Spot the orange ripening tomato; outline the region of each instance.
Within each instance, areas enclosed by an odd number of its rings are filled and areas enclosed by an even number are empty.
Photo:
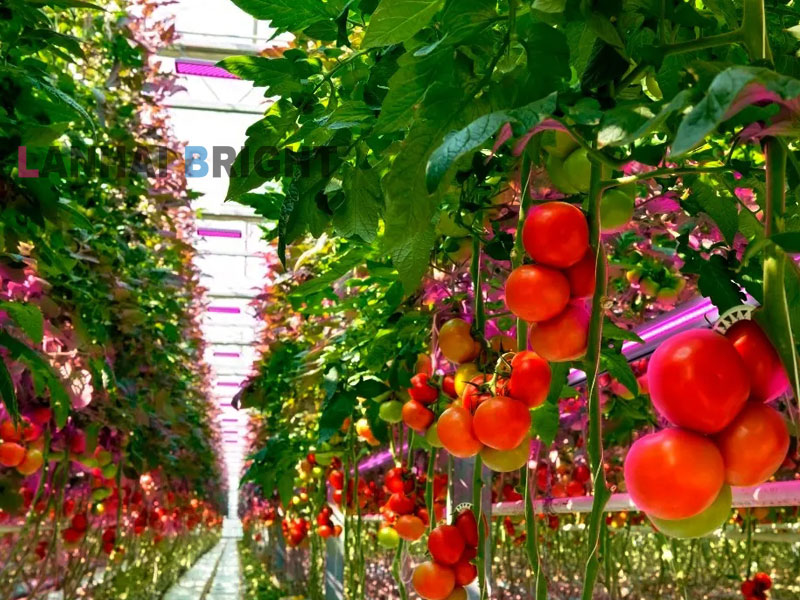
[[[532,207],[528,214],[523,227],[523,244],[526,251],[536,263],[563,269],[576,264],[585,254],[589,245],[589,230],[586,218],[579,208],[564,202],[549,202]]]
[[[496,396],[480,404],[475,413],[473,421],[473,429],[477,438],[485,445],[496,450],[510,450],[518,448],[530,430],[531,421],[530,412],[526,405],[519,401],[505,396]]]
[[[653,354],[648,365],[647,376],[651,400],[656,408],[671,424],[705,434],[716,433],[726,427],[742,409],[750,393],[750,383],[745,364],[730,341],[720,334],[704,329],[696,329],[678,333],[662,343]]]
[[[783,462],[789,449],[790,437],[786,423],[778,411],[760,402],[750,401],[726,428],[713,437],[721,453],[725,466],[725,481],[734,486],[753,486],[764,482],[774,474]]]
[[[710,439],[683,429],[671,428],[640,437],[631,447],[625,460],[624,475],[627,490],[636,506],[641,510],[657,518],[675,520],[688,518],[699,514],[711,505],[717,497],[724,482],[724,465],[721,453]]]
[[[440,441],[445,449],[454,456],[460,458],[467,458],[477,455],[483,446],[474,434],[473,427],[473,418],[470,412],[462,406],[455,403],[442,413],[437,423],[437,430]]]
[[[755,401],[768,402],[784,394],[789,386],[789,380],[780,358],[775,349],[761,328],[755,321],[743,320],[734,324],[726,331],[725,335],[733,344],[735,349],[743,359],[745,367],[750,379],[750,399]]]
[[[461,363],[469,362],[478,356],[481,348],[479,343],[472,337],[470,324],[463,320],[458,318],[454,318],[446,322],[439,330],[438,341],[439,348],[444,356],[452,362]]]
[[[565,273],[570,285],[571,296],[574,298],[585,298],[593,295],[595,290],[596,284],[595,255],[590,247],[578,263],[566,269]]]
[[[412,515],[402,515],[396,521],[394,527],[400,538],[407,541],[415,541],[421,538],[424,533],[426,528],[424,523],[419,517]]]
[[[427,408],[419,401],[412,399],[403,404],[402,413],[403,422],[410,428],[419,433],[424,433],[433,422],[435,418],[434,413]]]
[[[548,394],[552,375],[549,363],[533,351],[523,351],[516,354],[511,362],[511,376],[505,391],[509,396],[524,403],[529,408],[536,408],[545,402]]]
[[[561,271],[541,265],[522,265],[512,271],[505,283],[505,303],[509,310],[516,316],[528,322],[535,322],[544,321],[558,315],[566,306],[570,298],[570,285],[566,277]]]
[[[561,362],[575,360],[585,355],[588,343],[588,329],[590,318],[589,312],[583,301],[575,301],[570,303],[564,311],[550,320],[531,325],[529,333],[529,343],[532,349],[543,358],[551,362]]]
[[[419,596],[426,600],[446,600],[454,590],[455,586],[455,574],[452,568],[429,561],[418,565],[414,571],[412,581],[414,588]]]

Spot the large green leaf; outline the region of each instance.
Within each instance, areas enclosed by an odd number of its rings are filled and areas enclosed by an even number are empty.
[[[286,96],[303,91],[307,77],[314,73],[308,62],[290,60],[286,58],[273,59],[256,56],[233,56],[220,61],[218,65],[233,74],[243,79],[253,81],[254,85],[260,87],[267,87],[270,94]]]
[[[441,7],[443,0],[382,0],[371,17],[363,42],[363,48],[377,47],[406,42],[420,30],[428,24]]]
[[[344,201],[333,214],[332,221],[337,234],[346,237],[357,236],[366,242],[372,242],[376,237],[383,208],[382,194],[377,170],[354,168],[345,172],[343,183]]]
[[[341,0],[326,1],[322,0],[232,0],[237,6],[257,19],[269,21],[271,26],[281,31],[297,32],[319,21],[336,17],[343,8]]]
[[[713,79],[705,96],[681,122],[671,149],[671,157],[678,157],[688,152],[701,142],[725,120],[752,102],[756,103],[777,95],[784,99],[791,99],[800,96],[800,81],[776,74],[768,69],[738,66],[726,69]],[[743,93],[749,84],[758,84],[749,95]]]
[[[0,309],[6,311],[20,329],[36,344],[41,344],[43,339],[44,329],[44,321],[42,313],[38,306],[31,304],[25,304],[17,302],[0,302]]]
[[[477,119],[461,130],[450,134],[445,138],[444,143],[435,150],[428,161],[426,169],[426,182],[428,191],[432,192],[438,187],[450,167],[462,156],[468,152],[480,147],[489,139],[506,123],[512,123],[519,124],[525,130],[532,128],[545,117],[553,113],[556,106],[556,94],[552,94],[518,109],[491,113]]]
[[[410,125],[416,113],[415,108],[423,99],[428,88],[436,81],[440,82],[445,78],[451,78],[451,68],[452,60],[441,53],[434,53],[419,57],[406,53],[398,61],[399,68],[389,80],[388,85],[388,91],[381,107],[380,115],[374,129],[375,133],[388,133],[400,130]]]

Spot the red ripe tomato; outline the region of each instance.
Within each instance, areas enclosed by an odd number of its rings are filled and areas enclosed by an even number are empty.
[[[331,537],[334,533],[333,528],[328,525],[322,525],[317,528],[317,532],[320,537],[324,539]]]
[[[585,465],[579,465],[575,467],[572,476],[574,480],[584,484],[588,482],[591,477],[591,473],[589,468]]]
[[[464,509],[456,517],[454,524],[461,534],[465,542],[466,548],[476,548],[479,542],[479,537],[478,533],[477,522],[473,512],[469,509]]]
[[[748,320],[741,320],[730,327],[725,335],[733,344],[735,349],[743,359],[751,383],[750,399],[755,401],[768,402],[777,398],[787,391],[789,380],[777,352],[763,331],[756,322]]]
[[[7,467],[17,467],[24,461],[26,453],[25,448],[20,444],[13,442],[5,442],[0,444],[0,465]]]
[[[749,395],[750,387],[746,366],[731,342],[720,334],[704,329],[695,329],[676,334],[661,344],[653,354],[648,366],[648,381],[651,399],[656,409],[672,424],[705,434],[719,432],[731,422],[742,408]]]
[[[411,387],[407,390],[411,398],[421,403],[428,404],[432,403],[438,399],[438,390],[428,383],[429,377],[427,373],[419,373],[411,378]]]
[[[536,408],[545,402],[549,391],[551,379],[551,370],[548,362],[533,351],[523,351],[516,354],[511,362],[511,376],[506,391],[509,396],[523,403],[529,408]]]
[[[465,548],[465,542],[464,538],[456,526],[448,525],[440,525],[431,532],[428,539],[428,549],[434,561],[441,564],[448,565],[455,565],[459,560]]]
[[[790,437],[784,420],[778,411],[760,402],[747,402],[741,411],[729,425],[714,437],[725,464],[725,481],[734,486],[752,486],[762,483],[771,477],[784,461],[789,447]]]
[[[477,576],[477,567],[465,559],[457,563],[454,568],[456,584],[460,586],[466,586],[473,582]]]
[[[579,208],[564,202],[548,202],[533,207],[528,214],[523,229],[523,244],[528,254],[538,263],[563,269],[576,264],[584,255],[588,249],[589,233],[587,220]]]
[[[419,596],[426,600],[446,600],[449,595],[453,592],[456,582],[455,574],[452,568],[429,561],[418,565],[414,571],[412,581],[414,588]]]
[[[523,440],[530,430],[531,420],[529,409],[521,402],[505,396],[497,396],[482,403],[475,412],[473,423],[473,429],[477,438],[485,445],[496,450],[511,450],[520,446]]]
[[[514,315],[528,322],[535,322],[547,320],[557,315],[566,307],[570,297],[570,284],[563,273],[555,269],[539,265],[523,265],[512,271],[506,281],[505,288],[505,301],[508,308]]]
[[[588,343],[588,329],[590,317],[588,309],[582,301],[577,301],[569,304],[563,312],[549,320],[531,325],[529,336],[529,342],[532,349],[543,358],[551,362],[561,362],[575,360],[585,355]]]
[[[424,433],[435,419],[434,413],[427,408],[421,403],[416,400],[412,399],[403,405],[402,412],[403,422],[410,428],[419,433]]]
[[[426,528],[424,523],[419,517],[412,515],[404,515],[399,517],[395,523],[394,528],[402,539],[409,541],[417,541],[424,533]]]
[[[437,424],[437,431],[443,447],[454,456],[460,458],[467,458],[477,455],[483,445],[474,434],[473,427],[473,418],[470,412],[463,407],[454,403],[442,413]]]
[[[386,473],[384,481],[387,489],[393,493],[410,493],[414,488],[414,482],[408,470],[402,467],[396,467],[391,469]]]
[[[0,423],[0,439],[6,442],[18,442],[22,440],[23,425],[15,426],[11,420],[7,419]]]
[[[462,406],[473,413],[481,403],[493,396],[488,387],[488,385],[492,378],[492,375],[481,373],[473,378],[465,384],[461,400]]]
[[[624,475],[627,489],[633,501],[640,510],[661,519],[685,519],[698,514],[710,506],[717,497],[724,482],[724,466],[722,455],[711,440],[695,433],[681,429],[666,429],[641,437],[631,447],[625,460]]]
[[[387,503],[390,510],[399,515],[404,515],[412,513],[415,507],[415,503],[413,499],[401,493],[393,493],[390,497]]]
[[[344,476],[342,471],[334,470],[329,474],[328,480],[334,490],[342,490],[344,485]]]
[[[593,295],[595,290],[596,284],[595,255],[590,247],[579,262],[568,268],[565,272],[570,285],[571,296],[574,298],[585,298]]]
[[[584,496],[586,492],[584,484],[580,482],[573,479],[567,484],[566,489],[567,496],[572,497]]]
[[[442,391],[449,397],[454,399],[458,397],[455,385],[455,377],[449,374],[445,375],[442,381]]]

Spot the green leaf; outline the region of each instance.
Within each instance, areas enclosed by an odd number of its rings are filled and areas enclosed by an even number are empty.
[[[558,431],[559,423],[559,409],[557,403],[548,401],[532,411],[532,432],[541,440],[545,447],[549,447],[554,441]]]
[[[720,187],[712,187],[700,180],[694,180],[691,185],[691,199],[697,202],[701,209],[712,218],[719,228],[725,239],[729,244],[733,242],[734,237],[738,230],[738,208],[737,201]],[[727,194],[724,198],[721,193]]]
[[[611,376],[628,389],[634,395],[638,395],[638,384],[635,376],[626,357],[620,352],[604,349],[601,353],[601,368],[607,371]]]
[[[50,84],[46,82],[26,74],[23,77],[31,86],[42,91],[53,99],[72,110],[76,113],[83,117],[94,131],[95,126],[94,121],[82,105],[73,98]]]
[[[773,242],[782,248],[786,252],[792,254],[800,253],[800,232],[794,231],[790,232],[785,232],[773,234],[770,238]]]
[[[423,99],[428,88],[435,82],[444,78],[449,78],[451,59],[445,57],[440,53],[435,53],[420,57],[406,52],[398,61],[399,68],[391,77],[388,82],[388,91],[382,104],[380,114],[374,129],[375,133],[382,134],[397,131],[409,126],[415,117],[416,112],[415,108]]]
[[[319,439],[323,442],[329,440],[334,434],[338,432],[346,419],[352,415],[356,405],[356,399],[354,395],[341,393],[335,395],[328,401],[324,402],[321,412],[319,423]]]
[[[721,313],[742,304],[745,299],[737,284],[732,281],[732,276],[722,257],[715,254],[706,261],[701,261],[699,267],[700,276],[698,282],[698,288],[702,295],[708,297]]]
[[[361,249],[351,249],[338,256],[330,263],[322,274],[310,279],[296,287],[291,291],[290,296],[302,299],[330,287],[332,283],[344,276],[354,268],[363,263],[364,257],[364,251]]]
[[[282,504],[286,507],[291,506],[291,503],[294,492],[294,473],[290,470],[280,474],[277,480],[277,488]]]
[[[383,208],[383,201],[378,172],[374,169],[366,169],[354,168],[344,172],[343,179],[344,203],[334,211],[332,221],[337,234],[344,237],[350,237],[357,236],[367,243],[374,241],[376,237]]]
[[[106,10],[101,7],[96,5],[82,0],[27,0],[29,4],[40,6],[55,6],[71,8],[85,8],[104,11]]]
[[[253,208],[256,213],[268,220],[277,221],[280,217],[281,207],[285,199],[285,195],[275,192],[267,192],[263,193],[247,193],[237,196],[236,201],[238,203]]]
[[[441,19],[441,31],[445,32],[445,36],[441,41],[451,46],[478,35],[484,35],[486,30],[497,20],[496,0],[449,0],[445,6]]]
[[[564,12],[566,5],[566,0],[534,0],[533,9],[541,12],[554,14]]]
[[[297,32],[321,20],[335,18],[341,10],[341,3],[337,1],[313,0],[232,0],[238,7],[257,19],[269,21],[271,26],[281,31],[288,31]]]
[[[70,126],[70,122],[60,122],[47,125],[37,125],[31,124],[26,126],[22,134],[22,145],[30,147],[47,147],[55,140],[60,137],[67,131]]]
[[[12,378],[3,359],[0,357],[0,392],[7,412],[10,417],[15,420],[20,417],[18,403]]]
[[[371,17],[362,45],[363,48],[370,48],[402,43],[408,40],[431,21],[442,5],[442,0],[382,0]]]
[[[254,85],[260,87],[267,87],[270,95],[288,96],[294,93],[302,92],[308,84],[306,79],[315,72],[307,61],[293,61],[286,58],[274,59],[255,56],[233,56],[220,61],[218,65],[233,74],[243,79],[253,81]]]
[[[593,10],[587,22],[588,27],[601,39],[610,45],[618,49],[624,49],[624,43],[615,27],[608,18]]]
[[[556,106],[556,94],[552,93],[546,97],[515,110],[494,112],[483,116],[475,120],[462,130],[449,134],[444,141],[432,154],[428,161],[426,168],[426,184],[429,192],[434,192],[452,165],[462,156],[468,152],[480,147],[495,134],[505,124],[510,122],[520,124],[526,129],[530,129],[555,110]]]
[[[623,329],[606,319],[603,323],[602,338],[608,340],[612,340],[629,341],[639,343],[644,343],[643,339],[637,335],[634,331]]]
[[[690,90],[682,90],[667,103],[661,109],[657,114],[652,115],[649,108],[643,107],[613,109],[604,114],[601,128],[598,134],[598,141],[601,146],[617,146],[628,145],[660,128],[668,117],[686,107],[689,102],[691,95]]]
[[[38,306],[30,304],[24,304],[16,302],[5,302],[0,302],[0,309],[5,310],[13,320],[25,333],[34,343],[38,345],[42,343],[44,330],[44,321],[42,313]]]
[[[675,157],[683,155],[700,143],[726,119],[734,116],[728,113],[736,106],[737,111],[751,103],[758,103],[777,95],[784,99],[792,99],[800,96],[800,81],[777,74],[767,69],[737,66],[729,68],[717,75],[711,83],[705,96],[681,122],[672,145],[670,156]],[[750,96],[742,94],[750,84],[760,84],[749,88]]]

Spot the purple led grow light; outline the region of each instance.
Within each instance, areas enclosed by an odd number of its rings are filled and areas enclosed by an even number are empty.
[[[218,387],[241,387],[241,382],[217,382],[216,385]]]
[[[210,63],[183,59],[175,60],[175,68],[177,74],[229,79],[240,79],[239,77],[222,68]]]
[[[243,237],[241,230],[212,228],[198,228],[197,234],[202,237],[234,238],[238,239]]]
[[[213,356],[217,357],[234,358],[238,358],[240,357],[240,353],[236,352],[213,352]]]
[[[212,306],[208,308],[208,312],[212,313],[233,314],[240,314],[242,310],[238,307],[224,306]]]

